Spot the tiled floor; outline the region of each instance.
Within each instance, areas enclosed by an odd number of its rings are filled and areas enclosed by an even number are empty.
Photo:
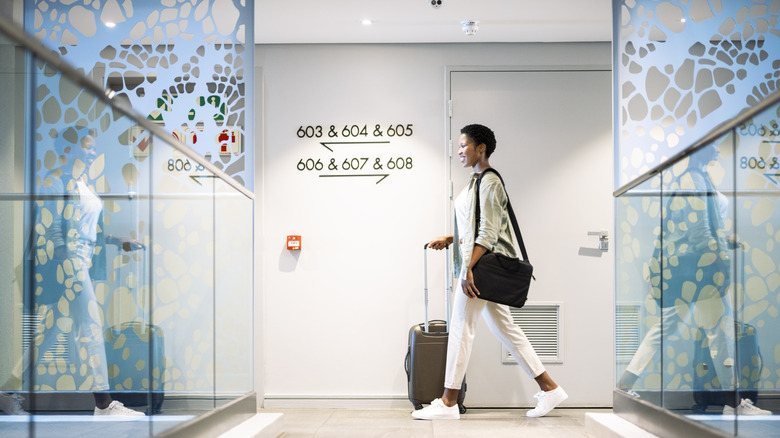
[[[448,438],[465,437],[482,437],[497,438],[522,436],[538,438],[582,438],[589,437],[585,431],[585,414],[589,412],[609,413],[612,409],[556,409],[543,418],[528,418],[524,415],[528,409],[471,409],[458,420],[448,420],[426,421],[413,419],[408,409],[375,410],[330,409],[271,409],[260,412],[283,413],[284,431],[283,438],[323,438],[414,437],[425,438],[444,437]]]

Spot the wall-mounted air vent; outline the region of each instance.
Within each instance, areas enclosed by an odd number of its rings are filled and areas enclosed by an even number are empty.
[[[562,302],[527,302],[522,309],[509,307],[514,323],[521,327],[537,354],[544,363],[563,363],[563,356],[561,344],[562,338]],[[502,345],[502,364],[516,364],[513,357]]]
[[[36,314],[22,313],[22,350],[26,355],[29,346],[36,333],[36,329],[41,321],[42,318]],[[48,350],[50,351],[52,360],[62,359],[69,362],[71,358],[69,343],[66,336],[59,334],[57,342]]]

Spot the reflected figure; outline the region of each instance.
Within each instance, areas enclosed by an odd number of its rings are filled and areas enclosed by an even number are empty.
[[[757,408],[750,399],[738,399],[738,365],[735,355],[735,346],[741,336],[736,333],[741,325],[734,320],[734,310],[728,297],[733,283],[729,253],[734,247],[726,237],[724,224],[728,209],[728,199],[716,189],[708,173],[708,165],[719,157],[717,147],[713,144],[689,156],[688,167],[671,182],[669,196],[662,219],[662,235],[651,258],[647,274],[653,297],[661,310],[661,321],[650,328],[618,382],[618,388],[638,397],[632,389],[635,383],[651,364],[660,362],[658,354],[663,343],[676,337],[688,339],[682,334],[687,331],[693,339],[695,351],[693,374],[694,397],[699,405],[717,404],[723,406],[723,414],[768,415],[772,412]],[[727,395],[715,401],[708,398],[714,388]],[[664,373],[673,373],[664,364]],[[671,366],[684,366],[679,362]]]
[[[33,354],[26,350],[5,387],[19,383],[28,371],[32,373],[34,383],[38,376],[53,375],[57,377],[55,387],[36,383],[41,390],[73,391],[92,391],[95,399],[95,415],[143,416],[143,413],[126,408],[121,402],[113,400],[109,393],[108,365],[106,359],[102,309],[96,300],[93,281],[106,280],[106,258],[105,245],[110,244],[120,246],[126,251],[142,248],[140,242],[104,234],[103,204],[95,189],[95,179],[103,170],[91,167],[97,156],[94,138],[86,134],[76,141],[76,131],[72,129],[62,132],[55,142],[58,166],[40,181],[38,188],[40,198],[35,205],[36,215],[29,255],[32,259],[32,306],[39,320],[32,343]],[[63,346],[54,346],[63,336],[69,340],[75,354],[72,362],[53,355]],[[50,151],[44,161],[53,158]]]

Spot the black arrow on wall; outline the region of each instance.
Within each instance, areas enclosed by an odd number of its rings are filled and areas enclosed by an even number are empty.
[[[378,184],[390,175],[388,174],[337,174],[333,175],[318,175],[323,178],[342,177],[382,177],[375,183]]]

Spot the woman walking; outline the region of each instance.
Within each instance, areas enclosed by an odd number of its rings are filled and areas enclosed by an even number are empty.
[[[518,251],[507,209],[507,195],[499,176],[492,172],[481,175],[490,167],[489,158],[497,146],[493,131],[482,125],[472,124],[461,129],[458,154],[463,167],[471,167],[474,171],[467,185],[455,200],[455,213],[456,219],[454,235],[438,237],[429,243],[430,248],[440,250],[451,244],[455,246],[455,271],[458,277],[461,293],[456,293],[449,332],[444,389],[441,398],[434,399],[429,406],[413,412],[413,418],[429,420],[438,419],[460,419],[457,403],[458,395],[469,361],[477,322],[480,314],[484,317],[490,330],[508,350],[527,374],[538,383],[540,390],[535,396],[538,401],[535,408],[527,412],[528,417],[543,417],[568,397],[566,393],[549,375],[522,330],[513,322],[508,306],[479,299],[479,291],[475,286],[472,268],[486,251],[491,251],[511,257],[518,257]],[[479,228],[475,234],[476,193],[478,180],[482,176],[479,186],[480,213]]]

